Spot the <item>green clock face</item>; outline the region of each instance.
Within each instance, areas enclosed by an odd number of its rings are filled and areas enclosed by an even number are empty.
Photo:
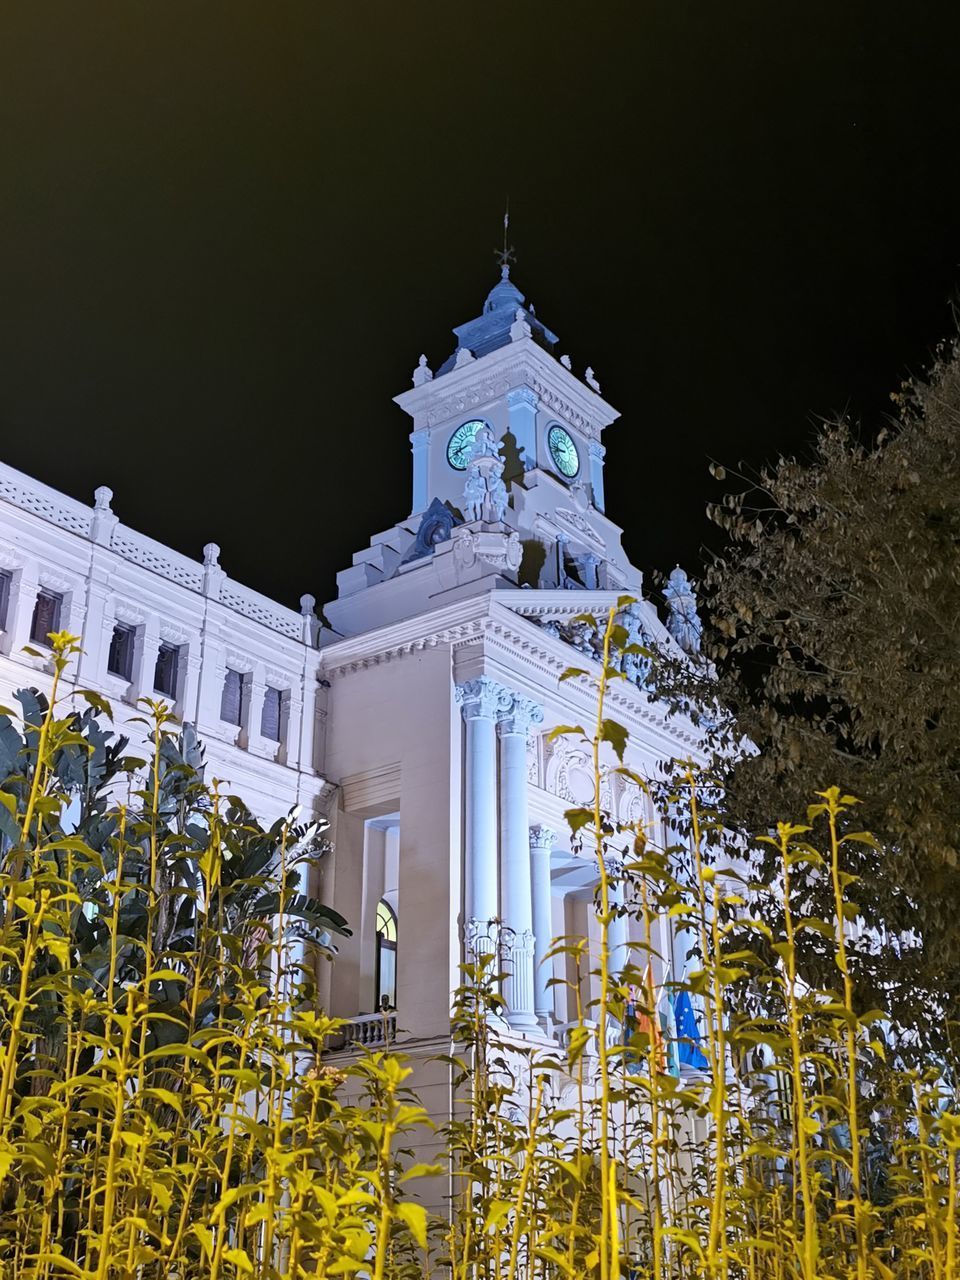
[[[469,464],[472,446],[477,433],[485,424],[480,420],[471,420],[458,427],[451,436],[447,448],[447,460],[453,468],[459,470],[465,470]]]
[[[547,439],[547,444],[555,466],[561,475],[569,479],[576,476],[580,467],[580,460],[577,448],[569,433],[562,426],[554,425],[549,428]]]

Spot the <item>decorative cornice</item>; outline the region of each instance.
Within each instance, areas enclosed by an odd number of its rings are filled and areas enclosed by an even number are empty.
[[[573,656],[569,644],[545,634],[532,619],[538,616],[568,616],[583,611],[599,613],[618,601],[617,592],[537,592],[518,589],[515,593],[498,592],[495,600],[490,594],[453,605],[439,613],[427,614],[341,641],[321,650],[321,674],[331,679],[401,659],[407,655],[446,645],[455,651],[483,640],[515,663],[518,658],[542,677],[555,681],[573,665],[585,668],[588,675],[570,678],[563,688],[593,702],[600,664],[580,653]],[[661,707],[638,690],[622,681],[607,689],[607,704],[635,723],[648,726],[667,739],[670,750],[688,748],[695,753],[702,746],[698,735],[675,716],[668,724]],[[502,597],[512,595],[509,605]]]
[[[159,635],[162,640],[171,644],[180,645],[187,644],[190,638],[189,633],[181,628],[163,619],[159,625]]]
[[[77,578],[65,576],[46,566],[41,564],[39,568],[38,579],[39,585],[57,592],[66,593],[77,588],[80,582]]]
[[[0,567],[11,570],[22,568],[25,562],[23,557],[16,549],[9,545],[0,543]]]
[[[576,428],[588,441],[599,440],[601,431],[618,416],[615,410],[590,388],[579,381],[529,338],[508,349],[499,349],[474,362],[479,367],[456,367],[442,378],[395,397],[396,402],[431,428],[463,413],[472,412],[513,391],[526,388],[538,398],[540,405]]]
[[[507,392],[507,403],[510,408],[520,405],[524,405],[534,409],[538,408],[539,402],[537,394],[529,386],[523,386],[515,387]]]
[[[559,393],[534,374],[529,378],[529,384],[538,396],[542,406],[578,429],[589,442],[599,439],[602,428],[598,422],[578,410],[568,398]]]
[[[136,626],[143,625],[147,619],[144,611],[118,598],[114,603],[114,617],[119,621]]]
[[[290,692],[296,678],[289,670],[284,670],[273,667],[267,667],[265,670],[265,680],[268,685],[283,692]]]
[[[254,663],[248,654],[232,649],[225,650],[225,666],[231,669],[244,674],[252,673],[254,669]]]
[[[583,514],[572,509],[557,507],[554,512],[555,517],[563,524],[572,529],[591,542],[600,550],[605,550],[606,546],[605,541],[593,527]]]
[[[457,415],[477,409],[506,394],[510,389],[509,371],[499,371],[489,376],[459,389],[450,389],[444,394],[439,393],[434,396],[426,412],[426,422],[428,427],[434,427]]]

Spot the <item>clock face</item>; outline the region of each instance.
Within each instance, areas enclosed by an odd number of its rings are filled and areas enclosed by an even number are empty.
[[[566,478],[572,478],[576,476],[580,467],[580,460],[577,448],[569,433],[562,427],[558,425],[552,425],[548,431],[547,442],[550,453],[557,470]]]
[[[458,427],[451,436],[447,448],[447,460],[453,468],[459,470],[465,470],[469,464],[472,446],[477,433],[485,424],[480,420],[471,420]]]

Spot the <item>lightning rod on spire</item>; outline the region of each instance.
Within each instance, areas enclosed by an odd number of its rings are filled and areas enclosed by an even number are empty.
[[[503,224],[503,249],[493,251],[501,268],[502,279],[509,279],[510,264],[515,262],[515,255],[512,246],[508,245],[509,213],[509,195],[506,200]]]

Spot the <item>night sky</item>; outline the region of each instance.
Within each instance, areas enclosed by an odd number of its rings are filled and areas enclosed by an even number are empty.
[[[875,426],[903,374],[923,368],[933,344],[952,328],[950,302],[960,284],[960,94],[956,91],[960,5],[876,0],[558,4],[300,0],[8,2],[0,10],[0,449],[3,460],[88,502],[96,484],[110,484],[121,519],[195,557],[214,539],[228,573],[292,605],[305,590],[327,599],[353,552],[410,511],[408,420],[390,399],[407,386],[421,350],[435,367],[453,350],[452,326],[475,316],[498,274],[493,257],[509,192],[516,281],[580,369],[590,363],[622,418],[607,431],[607,511],[627,529],[627,550],[643,568],[696,563],[719,539],[702,512],[721,490],[706,472],[709,457],[734,466],[808,448],[817,418],[841,411]]]

